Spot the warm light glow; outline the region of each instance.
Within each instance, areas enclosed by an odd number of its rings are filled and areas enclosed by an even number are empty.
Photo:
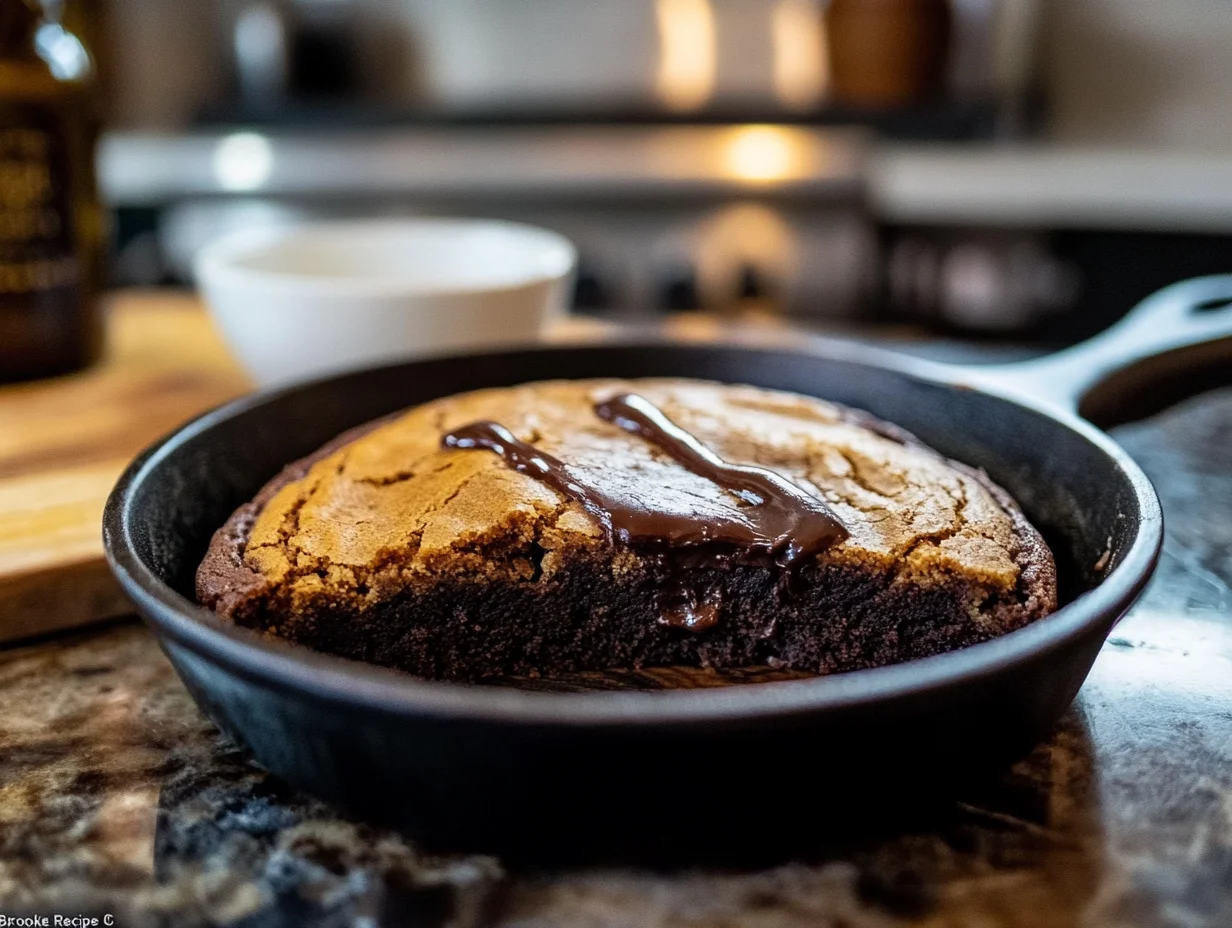
[[[716,38],[714,13],[709,0],[655,0],[660,44],[660,51],[656,84],[657,93],[666,107],[676,111],[693,110],[705,105],[713,94],[716,77]]]
[[[274,156],[272,146],[265,136],[250,132],[243,132],[230,135],[220,140],[214,151],[212,161],[213,171],[218,184],[224,191],[250,191],[262,187],[268,180],[273,170]]]
[[[779,103],[788,108],[806,109],[818,104],[824,94],[828,78],[828,67],[824,37],[824,25],[818,0],[778,0],[771,13],[771,28],[773,55],[773,78],[776,97]]]
[[[772,301],[785,295],[778,290],[787,282],[797,278],[799,263],[798,245],[800,238],[781,210],[761,203],[737,202],[723,206],[704,218],[697,228],[694,260],[704,305],[723,305],[732,303],[741,270],[747,267],[754,268],[771,288],[765,299]]]
[[[750,125],[731,130],[725,141],[723,155],[724,167],[728,175],[739,180],[762,183],[784,180],[802,174],[805,168],[805,143],[798,131],[782,127],[765,125]]]

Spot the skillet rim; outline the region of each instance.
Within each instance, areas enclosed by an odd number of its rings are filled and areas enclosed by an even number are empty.
[[[1155,490],[1142,470],[1110,437],[1078,416],[997,385],[994,370],[931,362],[872,346],[827,339],[811,340],[807,347],[722,339],[693,342],[634,335],[628,338],[542,344],[483,353],[436,356],[343,373],[243,396],[194,418],[150,446],[128,465],[108,498],[103,517],[104,548],[111,570],[158,637],[183,647],[217,667],[259,685],[334,706],[357,707],[398,716],[557,727],[667,727],[699,723],[731,723],[869,708],[919,696],[1009,671],[1120,619],[1150,578],[1162,547],[1162,514]],[[160,463],[179,446],[229,419],[297,391],[370,371],[406,367],[427,362],[468,361],[519,353],[609,349],[616,347],[722,348],[777,351],[820,360],[840,360],[890,372],[951,390],[973,390],[1044,416],[1081,437],[1110,458],[1132,487],[1139,510],[1134,538],[1118,564],[1098,585],[1043,619],[989,641],[913,661],[809,679],[699,690],[556,693],[418,679],[400,672],[269,639],[218,619],[212,611],[174,592],[136,553],[130,509],[137,489],[157,476]]]

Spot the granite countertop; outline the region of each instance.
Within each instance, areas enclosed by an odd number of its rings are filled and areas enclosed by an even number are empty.
[[[888,835],[856,837],[821,860],[786,860],[760,871],[519,870],[489,857],[440,857],[423,854],[401,837],[346,819],[255,767],[202,717],[143,626],[131,620],[0,652],[0,915],[111,914],[116,925],[370,926],[385,924],[633,928],[847,926],[1218,927],[1232,925],[1232,467],[1232,390],[1210,393],[1115,434],[1157,483],[1168,523],[1164,560],[1145,597],[1110,637],[1078,699],[1049,741],[1001,776],[930,818]]]

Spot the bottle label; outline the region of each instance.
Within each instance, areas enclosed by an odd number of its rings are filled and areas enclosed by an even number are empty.
[[[81,276],[71,216],[70,140],[56,111],[32,105],[0,104],[0,301],[35,294],[53,295],[48,291],[74,291]]]

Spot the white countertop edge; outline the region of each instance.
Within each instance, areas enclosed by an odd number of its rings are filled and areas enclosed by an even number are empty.
[[[281,196],[574,196],[720,196],[735,193],[782,197],[863,196],[878,219],[915,224],[1232,233],[1232,153],[1130,150],[1113,147],[988,143],[944,144],[865,143],[861,134],[829,129],[801,130],[816,168],[768,186],[742,184],[703,164],[715,127],[601,129],[568,127],[557,130],[400,129],[361,134],[331,133],[270,135],[274,163],[267,179],[253,188],[229,189],[219,184],[213,160],[222,134],[109,132],[99,152],[100,177],[105,199],[114,204],[143,206],[191,196],[241,194]]]
[[[643,195],[708,195],[752,191],[768,195],[858,196],[867,160],[863,132],[784,126],[788,156],[798,161],[783,177],[765,182],[734,177],[724,159],[734,133],[749,127],[619,127],[571,127],[374,129],[369,132],[108,133],[100,145],[98,161],[102,195],[111,204],[152,205],[188,196],[242,194],[291,197],[402,196],[482,197],[507,194],[528,196],[595,195],[608,198]],[[256,153],[266,163],[253,177],[242,177],[253,165],[239,164],[241,184],[228,184],[219,169],[220,150],[239,135],[264,149]]]
[[[1232,154],[1129,150],[1115,148],[1011,145],[882,145],[875,147],[868,166],[867,191],[874,212],[884,219],[907,223],[969,224],[1045,228],[1087,228],[1232,233]]]

